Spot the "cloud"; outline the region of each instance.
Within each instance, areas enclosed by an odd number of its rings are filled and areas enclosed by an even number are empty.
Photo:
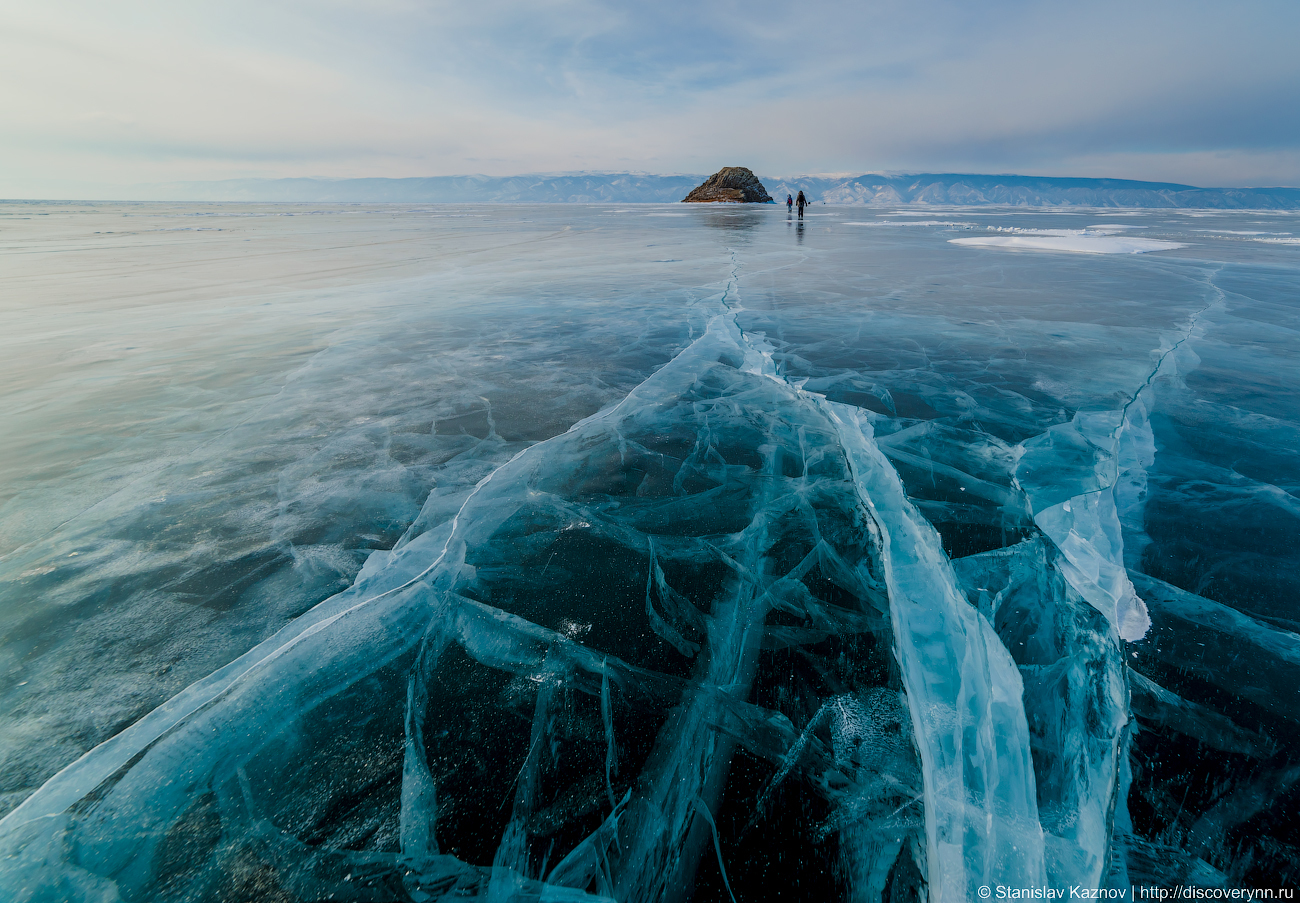
[[[1183,180],[1191,173],[1217,184],[1300,183],[1300,58],[1290,46],[1300,27],[1300,6],[1290,2],[1091,4],[880,2],[871,4],[695,2],[632,4],[579,0],[445,2],[159,3],[126,0],[112,5],[56,2],[0,14],[0,168],[16,180],[96,179],[121,183],[242,176],[394,176],[603,168],[701,172],[737,162],[771,173],[881,169],[1016,171]]]

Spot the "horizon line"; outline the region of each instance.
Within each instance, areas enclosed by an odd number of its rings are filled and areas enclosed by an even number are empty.
[[[532,177],[551,178],[624,175],[663,178],[708,178],[709,174],[688,172],[656,172],[637,170],[592,170],[536,171],[496,175],[469,172],[440,175],[377,176],[241,176],[211,179],[180,179],[157,182],[140,182],[120,185],[129,188],[191,184],[218,184],[232,182],[267,182],[310,181],[314,182],[379,181],[389,182],[436,179],[486,179],[493,180]],[[1128,182],[1136,184],[1176,186],[1187,189],[1223,191],[1300,189],[1300,185],[1209,186],[1178,182],[1111,176],[1038,175],[1010,172],[987,172],[901,169],[889,170],[814,172],[765,176],[771,180],[821,179],[851,180],[871,176],[890,178],[913,176],[974,176],[988,178],[1012,177],[1029,179]]]

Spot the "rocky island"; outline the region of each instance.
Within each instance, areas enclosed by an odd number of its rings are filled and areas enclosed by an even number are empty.
[[[682,202],[701,203],[775,203],[762,184],[750,169],[743,167],[724,167],[687,195]]]

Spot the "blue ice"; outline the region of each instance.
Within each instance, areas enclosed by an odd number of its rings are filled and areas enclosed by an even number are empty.
[[[976,899],[983,887],[1128,887],[1130,883],[1237,884],[1291,874],[1283,815],[1300,779],[1295,761],[1297,622],[1287,594],[1298,582],[1294,400],[1273,390],[1296,374],[1296,266],[1285,247],[1250,242],[1244,227],[1210,240],[1177,214],[1143,213],[1144,237],[1182,246],[1126,257],[950,243],[954,229],[1079,230],[1086,214],[952,211],[909,229],[852,229],[847,211],[796,224],[779,211],[534,208],[454,227],[414,210],[330,211],[381,236],[405,228],[456,247],[430,264],[354,249],[359,271],[411,267],[400,279],[295,290],[236,325],[206,336],[166,306],[138,327],[144,340],[167,317],[215,362],[260,329],[270,335],[260,362],[275,391],[186,370],[171,387],[133,384],[133,359],[90,338],[98,319],[41,333],[105,356],[117,382],[31,382],[7,414],[32,428],[10,444],[14,489],[4,510],[6,635],[8,810],[0,825],[0,887],[18,900],[598,900],[761,899],[795,886],[805,899]],[[55,423],[76,414],[90,436],[84,461],[58,465]],[[139,424],[134,441],[113,439],[113,418]],[[142,353],[159,367],[175,350],[158,343]],[[185,420],[203,402],[210,424]]]

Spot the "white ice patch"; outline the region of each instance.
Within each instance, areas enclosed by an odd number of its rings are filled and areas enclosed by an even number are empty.
[[[1012,227],[988,227],[989,231],[997,234],[951,239],[950,243],[967,246],[1003,248],[1014,250],[1035,250],[1098,254],[1136,254],[1187,247],[1186,243],[1113,234],[1130,227],[1116,225],[1103,225],[1080,230],[1056,229],[1024,229]]]
[[[857,222],[857,221],[843,223],[844,225],[855,226],[888,226],[899,227],[932,226],[954,227],[970,229],[978,228],[977,224],[965,222],[929,220],[915,221],[886,221]]]
[[[1204,233],[1211,233],[1225,235],[1243,235],[1248,236],[1271,235],[1288,235],[1289,233],[1262,231],[1233,230],[1197,229],[1193,229],[1189,231]]]

